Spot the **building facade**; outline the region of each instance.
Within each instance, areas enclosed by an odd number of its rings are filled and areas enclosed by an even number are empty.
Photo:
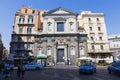
[[[2,41],[2,37],[0,33],[0,60],[2,60],[3,53],[3,49],[4,47]]]
[[[87,41],[88,49],[88,55],[93,58],[96,62],[99,62],[100,60],[104,60],[108,62],[112,62],[112,53],[109,48],[109,43],[107,38],[106,23],[105,25],[104,14],[102,13],[93,13],[90,11],[83,11],[78,17],[78,21],[80,26],[83,26],[88,36],[86,37],[88,37]]]
[[[8,51],[4,46],[2,39],[2,35],[0,33],[0,61],[3,60],[8,60]]]
[[[109,46],[108,44],[107,37],[106,28],[104,20],[104,14],[100,14],[94,13],[86,14],[86,12],[82,12],[82,13],[78,15],[78,14],[74,12],[60,7],[49,11],[32,9],[32,8],[23,7],[15,13],[15,20],[13,28],[12,39],[10,45],[11,45],[10,49],[10,53],[13,55],[15,60],[19,59],[21,56],[21,58],[31,56],[36,56],[40,54],[44,54],[48,56],[47,61],[49,63],[53,62],[56,63],[67,63],[68,61],[72,64],[75,64],[75,60],[78,58],[85,57],[91,57],[93,61],[95,58],[98,62],[98,60],[104,60],[102,59],[109,61],[111,58],[111,54],[109,50]],[[99,22],[94,23],[91,19],[91,23],[87,21],[87,17],[88,19],[90,18],[94,20],[96,18],[100,19]],[[91,39],[92,36],[95,37],[99,38],[99,40],[94,40],[92,37]],[[93,28],[91,32],[89,29],[89,26]],[[95,30],[98,28],[99,28],[99,30]],[[95,44],[95,46],[92,45]]]
[[[109,35],[108,38],[109,42],[110,50],[113,51],[113,54],[116,60],[120,60],[120,35],[118,34],[114,35]]]

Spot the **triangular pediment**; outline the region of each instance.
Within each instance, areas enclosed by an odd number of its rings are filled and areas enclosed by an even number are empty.
[[[51,14],[69,14],[71,13],[64,10],[60,9],[58,10],[57,10]]]
[[[78,14],[74,12],[64,8],[59,7],[59,8],[54,9],[49,11],[44,14],[45,15],[50,15],[48,16],[53,15],[60,15],[58,14],[63,15],[76,15]]]

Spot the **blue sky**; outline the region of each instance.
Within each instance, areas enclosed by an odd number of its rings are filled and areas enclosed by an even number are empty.
[[[58,7],[68,8],[67,9],[77,12],[78,13],[79,13],[83,10],[87,10],[98,13],[105,13],[105,19],[107,31],[108,35],[113,34],[120,34],[120,27],[119,29],[120,25],[120,0],[0,0],[0,33],[2,34],[2,38],[4,45],[8,50],[9,48],[9,44],[11,39],[12,27],[14,23],[14,18],[15,12],[21,8],[23,6],[25,6],[33,8],[40,10],[49,10],[54,9]]]

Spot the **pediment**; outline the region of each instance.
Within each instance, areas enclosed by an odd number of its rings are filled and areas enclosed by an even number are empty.
[[[78,14],[74,12],[67,9],[65,9],[60,7],[49,11],[44,14],[45,16],[49,15],[47,16],[54,15],[76,15],[74,16],[78,15]]]
[[[57,10],[51,14],[69,14],[71,13],[64,10],[60,9],[58,10]]]

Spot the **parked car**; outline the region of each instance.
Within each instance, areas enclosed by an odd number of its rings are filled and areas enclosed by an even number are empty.
[[[92,73],[92,74],[96,72],[96,67],[94,63],[90,62],[87,62],[85,63],[79,67],[79,73]]]
[[[115,61],[109,65],[108,68],[108,72],[109,74],[114,73],[119,73],[120,75],[120,61]]]
[[[33,62],[29,63],[25,65],[23,66],[25,66],[25,70],[38,70],[44,67],[44,65],[42,64],[37,63]]]

